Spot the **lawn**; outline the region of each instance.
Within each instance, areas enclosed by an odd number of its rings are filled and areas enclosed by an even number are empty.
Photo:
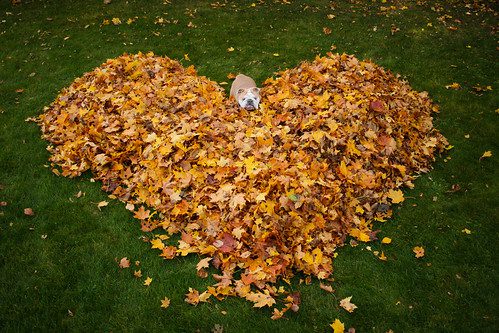
[[[0,2],[0,331],[123,331],[208,332],[329,332],[335,318],[359,332],[498,332],[498,275],[495,255],[498,251],[498,146],[497,123],[499,115],[497,47],[498,5],[493,1],[303,1],[283,0],[237,1],[113,0],[109,5],[99,1],[24,1]],[[91,173],[72,179],[55,176],[48,166],[47,142],[41,140],[39,127],[25,119],[39,115],[74,79],[122,53],[152,52],[180,60],[184,66],[194,65],[200,74],[218,82],[230,82],[226,75],[241,72],[251,75],[258,84],[277,72],[333,50],[375,62],[408,80],[414,89],[428,92],[441,109],[433,122],[454,148],[436,159],[432,171],[417,178],[414,189],[404,189],[406,201],[395,206],[392,219],[376,225],[380,236],[392,238],[392,244],[373,243],[341,247],[334,263],[334,294],[322,290],[316,278],[308,285],[300,273],[293,279],[290,288],[301,293],[300,310],[274,322],[270,308],[257,309],[244,299],[234,298],[192,306],[183,301],[190,287],[201,290],[214,282],[212,278],[202,279],[196,275],[197,254],[165,261],[144,241],[140,225],[119,201],[109,199],[98,182],[91,182]],[[340,299],[351,296],[358,308],[351,314],[339,306]],[[416,259],[412,249],[417,246],[425,248],[425,256]],[[131,260],[131,267],[122,269],[118,264],[123,256]],[[372,252],[384,251],[388,261],[380,261]],[[161,308],[161,300],[167,297],[172,301],[168,309]],[[146,276],[153,279],[149,286],[142,285]],[[108,206],[98,208],[101,201],[110,201]],[[143,278],[133,277],[140,268]],[[25,214],[25,208],[31,208],[34,214]]]

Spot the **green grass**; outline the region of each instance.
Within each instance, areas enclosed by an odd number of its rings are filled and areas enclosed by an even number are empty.
[[[494,332],[499,330],[497,255],[498,251],[498,122],[497,39],[493,33],[497,25],[497,4],[477,1],[482,7],[466,7],[466,1],[399,1],[338,1],[332,10],[329,1],[292,2],[270,1],[217,1],[226,6],[214,9],[210,1],[151,1],[115,0],[108,6],[99,1],[24,1],[15,7],[5,0],[0,5],[0,200],[9,203],[0,209],[0,331],[120,331],[209,332],[218,324],[227,332],[330,332],[329,324],[337,318],[359,332],[457,332]],[[189,287],[201,289],[212,281],[199,279],[195,274],[196,256],[164,261],[142,241],[139,225],[121,203],[114,200],[100,211],[96,203],[108,199],[98,183],[89,182],[90,175],[75,179],[57,177],[45,166],[49,157],[37,126],[24,120],[40,114],[63,87],[108,59],[127,52],[150,51],[181,60],[187,53],[191,61],[182,60],[184,65],[195,65],[199,72],[218,82],[227,81],[228,72],[245,72],[261,82],[275,72],[327,52],[333,43],[339,51],[369,59],[407,78],[416,90],[427,90],[442,109],[434,122],[454,146],[447,156],[438,159],[430,173],[419,178],[414,189],[406,190],[407,201],[395,208],[394,218],[380,225],[381,235],[394,239],[391,245],[369,244],[373,250],[383,250],[389,261],[381,262],[363,246],[340,248],[334,271],[334,295],[322,291],[315,279],[311,285],[298,285],[299,275],[291,288],[302,292],[301,311],[287,314],[285,320],[271,321],[269,309],[253,309],[250,303],[236,298],[192,307],[182,300]],[[149,288],[133,277],[133,269],[120,270],[115,260],[126,257],[139,262],[143,274],[154,279]],[[350,295],[358,308],[352,315],[339,308],[339,300]],[[421,245],[427,250],[424,258],[415,259],[411,248]],[[102,20],[119,17],[123,24],[101,26]],[[492,91],[474,94],[474,85],[492,86]],[[156,18],[178,20],[177,24],[155,25]],[[160,299],[170,297],[172,306],[165,310],[160,308]],[[381,13],[380,6],[409,7],[405,9]],[[462,90],[446,90],[445,85],[460,82]],[[36,216],[24,216],[23,208],[32,207]],[[492,157],[479,160],[486,150],[492,151]],[[460,184],[461,191],[449,192],[453,184]],[[437,17],[450,15],[445,26]],[[329,27],[333,33],[325,35],[322,27]],[[469,236],[461,231],[464,227],[472,231]],[[392,26],[401,29],[392,36]],[[130,26],[125,20],[136,17]],[[81,190],[86,196],[74,197]],[[187,28],[191,21],[197,28]]]

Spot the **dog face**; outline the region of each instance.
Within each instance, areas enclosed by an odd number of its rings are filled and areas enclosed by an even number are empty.
[[[256,87],[251,87],[253,88],[246,89],[240,88],[236,93],[236,99],[241,107],[249,111],[252,111],[258,109],[260,100],[260,89]]]

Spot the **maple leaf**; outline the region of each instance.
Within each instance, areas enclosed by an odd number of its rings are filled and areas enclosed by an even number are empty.
[[[347,311],[351,313],[358,307],[355,304],[351,303],[351,300],[352,296],[349,297],[345,298],[340,301],[340,306],[346,310]]]
[[[485,151],[480,158],[480,160],[484,158],[487,158],[492,156],[492,152],[490,151]]]
[[[170,305],[170,299],[166,297],[162,300],[161,301],[161,308],[165,308],[165,309],[169,307]]]
[[[236,239],[240,240],[245,232],[245,229],[244,229],[240,227],[237,227],[232,230],[232,236],[233,234],[236,238]]]
[[[145,286],[149,286],[151,284],[152,280],[153,279],[148,276],[145,280],[143,284]]]
[[[24,214],[28,216],[34,216],[35,214],[32,208],[25,208],[24,210]]]
[[[330,325],[333,330],[333,333],[344,333],[344,325],[339,319],[335,319],[335,321],[331,324]]]
[[[99,209],[99,210],[103,207],[107,206],[107,205],[110,203],[106,201],[102,201],[98,203],[97,206]]]
[[[254,303],[254,307],[261,308],[259,307],[269,306],[269,307],[275,304],[275,299],[271,296],[267,294],[260,292],[251,292],[253,293],[249,293],[246,297],[246,299]]]
[[[413,248],[413,252],[415,253],[415,257],[418,258],[420,258],[424,256],[425,255],[425,251],[423,247],[417,246]]]
[[[391,199],[392,203],[399,203],[405,201],[403,193],[401,190],[389,190],[387,193],[387,197]]]
[[[160,238],[156,238],[151,241],[152,247],[150,248],[155,249],[159,249],[161,250],[165,248],[165,246],[161,239]]]
[[[186,302],[192,305],[197,305],[199,302],[199,293],[197,290],[190,287],[189,288],[189,292],[184,296],[186,296],[185,301]]]
[[[209,262],[213,259],[208,257],[209,258],[205,258],[201,260],[200,260],[196,266],[196,268],[198,271],[202,269],[203,268],[208,268],[209,266]]]
[[[130,267],[130,262],[127,257],[123,257],[120,261],[119,263],[119,267],[122,268],[126,268]]]
[[[322,283],[320,283],[320,287],[321,289],[326,291],[330,293],[333,293],[334,291],[334,290],[331,285],[326,285]]]
[[[237,208],[242,209],[244,206],[246,202],[245,198],[243,193],[239,193],[237,194],[236,194],[230,199],[229,206],[233,210]]]
[[[392,239],[388,237],[384,237],[381,242],[383,244],[390,244],[392,241]]]
[[[458,83],[454,82],[454,83],[445,86],[446,89],[458,90],[461,89],[461,85]]]
[[[134,277],[136,278],[140,278],[142,277],[142,273],[141,270],[137,270],[139,271],[134,271]]]
[[[145,210],[144,206],[141,206],[138,211],[135,212],[134,217],[140,220],[144,220],[150,217],[150,212],[149,210]]]

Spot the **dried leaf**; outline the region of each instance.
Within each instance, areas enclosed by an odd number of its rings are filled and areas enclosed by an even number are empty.
[[[351,313],[358,307],[355,304],[351,303],[351,300],[352,296],[349,297],[345,298],[340,301],[340,306],[346,310],[347,311]]]

